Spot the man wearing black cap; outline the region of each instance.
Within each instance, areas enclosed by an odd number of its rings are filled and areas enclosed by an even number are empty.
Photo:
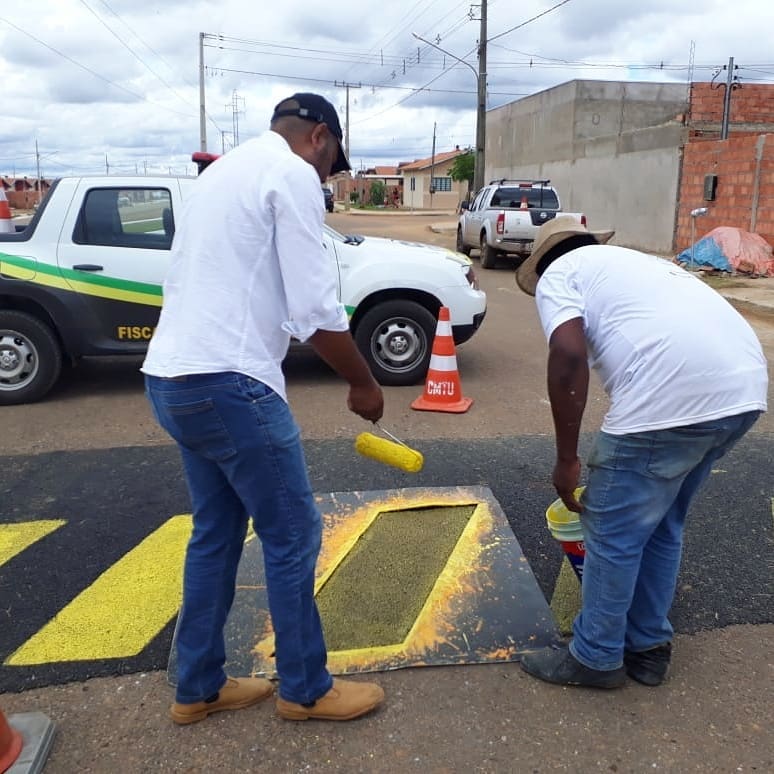
[[[334,107],[318,94],[298,93],[276,105],[269,131],[229,152],[201,173],[178,221],[160,320],[143,366],[148,396],[157,420],[179,445],[193,509],[193,532],[186,555],[183,600],[177,627],[178,682],[170,716],[179,724],[193,723],[216,711],[244,708],[271,696],[274,686],[263,678],[229,678],[225,673],[224,625],[234,597],[236,573],[250,517],[262,544],[268,597],[275,638],[279,693],[276,709],[284,719],[348,720],[368,712],[383,701],[383,691],[377,684],[332,679],[326,668],[327,653],[314,597],[315,566],[320,547],[322,522],[312,495],[297,426],[287,404],[282,365],[291,337],[308,342],[349,384],[348,407],[359,416],[375,422],[383,413],[383,395],[350,336],[347,314],[337,298],[337,282],[332,262],[322,245],[323,197],[320,185],[332,173],[351,169],[341,146],[342,132]]]

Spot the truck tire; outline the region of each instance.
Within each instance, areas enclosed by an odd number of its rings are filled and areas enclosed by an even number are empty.
[[[497,254],[487,243],[486,233],[482,233],[480,243],[480,264],[483,269],[495,269],[497,260],[496,262]]]
[[[470,257],[471,248],[465,246],[463,240],[461,227],[458,227],[457,231],[456,244],[456,251]]]
[[[0,313],[0,405],[11,405],[34,402],[41,399],[53,386],[59,377],[62,366],[62,353],[58,342],[51,329],[37,318],[27,313],[3,309]]]
[[[427,308],[414,301],[391,300],[379,303],[363,315],[353,333],[358,347],[366,360],[376,380],[382,385],[403,386],[416,384],[425,377],[429,364],[436,325],[436,318]]]

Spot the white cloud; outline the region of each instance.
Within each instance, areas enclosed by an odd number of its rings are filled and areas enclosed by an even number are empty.
[[[38,140],[46,174],[104,170],[106,154],[112,170],[193,170],[189,155],[199,147],[199,32],[207,32],[205,92],[209,149],[217,151],[231,143],[235,120],[230,104],[236,90],[239,134],[242,141],[266,128],[273,105],[294,91],[309,90],[325,94],[344,114],[346,100],[342,82],[363,86],[350,89],[350,148],[354,167],[429,156],[435,124],[438,150],[474,144],[478,23],[467,18],[472,4],[458,0],[344,0],[314,5],[305,0],[257,3],[252,0],[40,0],[8,4],[0,12],[0,75],[3,85],[3,119],[0,125],[0,172],[35,173],[34,141]],[[687,81],[690,44],[695,43],[695,80],[709,80],[713,69],[735,55],[742,80],[774,80],[774,56],[764,30],[774,28],[774,5],[768,0],[706,0],[701,4],[676,4],[669,0],[635,4],[612,0],[574,0],[511,33],[501,34],[556,4],[556,0],[534,0],[519,4],[489,0],[488,76],[490,108],[575,78]],[[439,42],[452,56],[446,55],[413,38],[411,32]],[[664,62],[664,70],[642,68]],[[470,66],[455,63],[454,56],[463,58]]]

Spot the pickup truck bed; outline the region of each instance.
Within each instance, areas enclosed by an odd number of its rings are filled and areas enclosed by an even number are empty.
[[[481,190],[468,208],[460,214],[457,231],[457,250],[467,255],[474,249],[479,249],[482,269],[494,268],[498,257],[504,255],[521,262],[530,254],[535,236],[540,226],[562,212],[560,202],[556,190],[548,185],[550,181],[502,181],[492,183]],[[580,222],[585,223],[585,216],[580,213],[561,213],[573,216]]]

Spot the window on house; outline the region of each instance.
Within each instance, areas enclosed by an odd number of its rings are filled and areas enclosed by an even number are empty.
[[[151,189],[134,188],[130,189],[102,188],[90,190],[87,194],[77,220],[72,240],[78,244],[83,244],[151,249],[170,249],[175,229],[170,192],[166,189],[155,188]]]
[[[449,177],[433,177],[431,180],[431,186],[434,188],[435,192],[448,192],[452,190],[452,179]]]
[[[416,188],[416,179],[413,175],[410,179],[410,190],[415,192]]]

